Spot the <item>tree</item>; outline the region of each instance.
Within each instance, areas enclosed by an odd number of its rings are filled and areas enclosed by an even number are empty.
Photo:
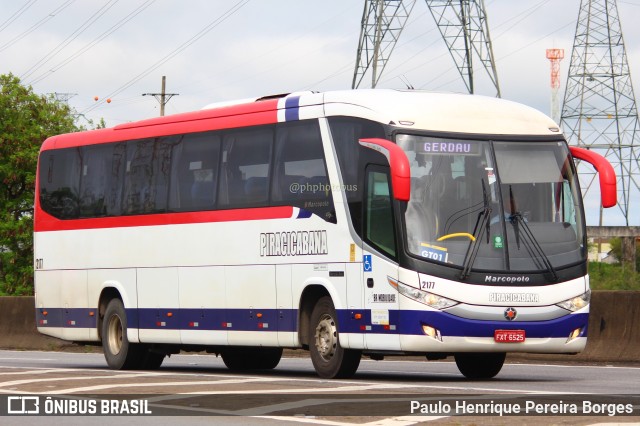
[[[31,87],[24,87],[16,76],[10,75],[0,75],[0,295],[33,295],[33,205],[37,159],[41,144],[47,137],[57,134],[78,131],[72,111],[67,105],[52,98],[35,94]]]

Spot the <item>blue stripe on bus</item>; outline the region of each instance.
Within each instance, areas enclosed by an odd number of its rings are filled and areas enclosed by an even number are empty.
[[[300,208],[298,214],[296,218],[298,219],[309,218],[312,216],[312,212],[302,208]]]
[[[568,337],[571,332],[577,328],[584,327],[583,336],[587,336],[588,314],[574,314],[547,321],[529,322],[486,321],[461,318],[444,312],[430,312],[409,310],[403,311],[389,311],[389,326],[396,326],[394,328],[371,324],[371,310],[342,310],[337,312],[340,331],[350,333],[374,333],[412,335],[424,335],[421,325],[428,325],[439,330],[443,337],[493,337],[496,329],[509,330],[525,329],[527,338],[551,338]],[[363,317],[359,320],[353,319],[354,313],[361,313]],[[370,326],[371,330],[361,330],[363,326]]]
[[[583,336],[587,336],[588,314],[574,314],[548,321],[530,322],[485,321],[460,318],[443,312],[407,311],[389,310],[389,325],[371,324],[371,310],[337,310],[340,331],[344,333],[423,335],[422,325],[428,325],[438,329],[444,337],[493,337],[495,330],[524,329],[528,338],[557,338],[566,337],[577,328],[584,328]],[[187,309],[149,308],[141,309],[131,308],[126,310],[128,327],[142,329],[256,331],[274,332],[297,332],[298,309]],[[78,308],[36,309],[36,321],[39,327],[96,328],[96,309]],[[356,312],[363,316],[359,319],[355,319]]]
[[[39,327],[56,327],[79,328],[95,328],[97,323],[97,309],[83,308],[38,308],[36,311],[36,325]]]
[[[299,110],[300,96],[293,96],[285,98],[285,121],[295,121],[299,120]]]

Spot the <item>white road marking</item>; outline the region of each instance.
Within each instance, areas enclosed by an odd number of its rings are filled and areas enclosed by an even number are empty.
[[[32,370],[34,369],[24,371],[14,372],[15,371],[9,372],[4,372],[0,371],[0,376],[4,376],[27,375],[35,375],[55,373],[63,373],[67,374],[71,371],[87,371],[85,370],[59,368],[61,369],[52,369]],[[24,367],[19,367],[22,368]]]
[[[47,395],[66,394],[89,391],[104,390],[115,388],[119,389],[124,388],[151,387],[184,386],[220,385],[254,382],[272,382],[282,380],[279,378],[266,378],[256,377],[254,378],[246,378],[223,380],[197,381],[182,381],[178,382],[174,381],[166,382],[140,383],[110,384],[106,384],[83,387],[76,388],[60,389],[50,392],[46,392]],[[228,393],[226,392],[213,392],[216,393]],[[231,394],[235,392],[227,392]],[[201,394],[197,392],[194,394]]]
[[[10,357],[6,357],[4,358],[0,358],[0,361],[7,360],[11,360],[30,361],[55,361],[55,359],[51,358],[20,358],[18,357],[14,358]]]
[[[97,380],[127,378],[136,378],[143,377],[156,376],[159,374],[153,373],[148,373],[140,372],[142,373],[137,373],[103,376],[86,376],[64,377],[50,378],[32,379],[18,380],[0,383],[0,387],[17,386],[15,385],[32,384],[57,381],[61,381],[92,380]],[[0,392],[2,392],[1,388]]]

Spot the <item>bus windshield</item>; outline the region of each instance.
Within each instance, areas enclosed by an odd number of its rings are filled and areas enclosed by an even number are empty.
[[[550,272],[555,275],[555,269],[575,264],[585,260],[586,251],[577,178],[570,159],[568,148],[563,141],[544,142],[463,140],[400,134],[395,139],[407,155],[411,168],[411,197],[404,216],[407,247],[410,254],[422,259],[480,271]]]

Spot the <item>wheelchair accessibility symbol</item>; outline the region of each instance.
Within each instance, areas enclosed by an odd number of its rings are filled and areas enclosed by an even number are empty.
[[[363,255],[363,268],[364,272],[371,272],[372,270],[372,256],[370,255]]]

